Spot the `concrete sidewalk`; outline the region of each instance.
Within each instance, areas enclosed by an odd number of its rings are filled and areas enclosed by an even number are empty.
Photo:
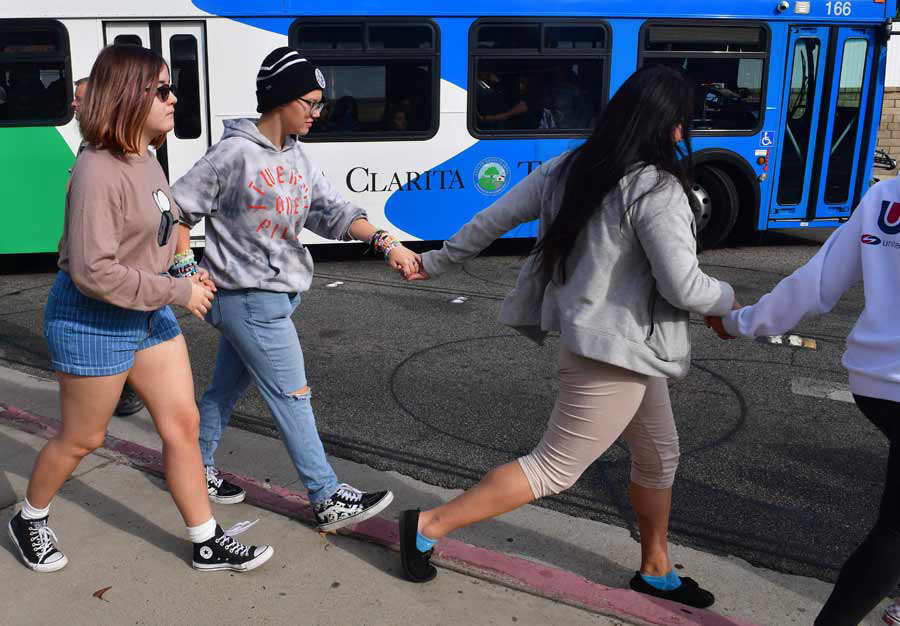
[[[393,553],[377,546],[334,535],[322,535],[286,517],[244,504],[214,511],[224,527],[245,519],[261,521],[239,538],[245,541],[271,541],[276,547],[275,556],[261,568],[247,574],[199,573],[190,568],[190,548],[183,536],[183,525],[162,481],[101,453],[87,457],[53,503],[52,520],[70,564],[57,574],[37,574],[24,568],[5,535],[0,556],[0,568],[5,573],[0,598],[0,621],[4,624],[197,624],[476,624],[619,623],[572,607],[451,572],[444,572],[427,591],[398,579],[399,563]],[[0,520],[5,525],[15,509],[7,497],[11,490],[20,500],[35,456],[45,439],[0,424],[0,452],[4,459],[2,487],[7,499]]]
[[[7,539],[0,558],[8,574],[0,595],[3,624],[41,624],[65,619],[69,624],[280,623],[327,624],[490,624],[523,623],[719,625],[734,624],[810,624],[829,591],[830,584],[756,568],[739,559],[712,555],[673,545],[673,560],[718,595],[713,614],[656,601],[624,589],[637,563],[638,545],[625,529],[576,518],[532,506],[455,534],[454,539],[440,543],[435,559],[442,568],[436,581],[419,587],[400,580],[398,555],[377,543],[396,548],[396,514],[403,508],[433,505],[458,493],[333,458],[340,479],[363,488],[391,488],[397,499],[385,516],[351,529],[358,539],[317,533],[308,525],[309,511],[286,452],[279,440],[229,428],[219,449],[218,462],[248,488],[248,503],[213,508],[223,528],[248,518],[262,521],[240,538],[244,542],[272,542],[276,556],[261,569],[244,575],[194,573],[189,564],[189,546],[182,537],[183,525],[159,477],[159,440],[145,411],[129,418],[113,418],[106,447],[85,460],[54,502],[52,519],[71,564],[58,574],[40,575],[25,570]],[[0,481],[0,522],[5,524],[21,499],[36,452],[53,430],[58,411],[56,383],[0,367],[0,458],[4,459]],[[879,624],[880,609],[865,624]],[[101,600],[91,594],[108,586]]]

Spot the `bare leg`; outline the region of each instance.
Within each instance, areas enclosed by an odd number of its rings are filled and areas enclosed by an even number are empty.
[[[63,483],[67,480],[83,457],[102,445],[106,429],[123,387],[128,372],[110,376],[94,377],[76,376],[56,371],[59,380],[62,424],[59,433],[46,444],[37,457],[26,493],[27,500],[37,508],[46,508]]]
[[[651,576],[664,576],[672,570],[667,550],[667,534],[671,504],[672,488],[662,489],[656,489],[644,487],[630,481],[629,492],[632,506],[636,514],[640,532],[641,548],[641,573]]]
[[[432,539],[438,539],[457,529],[516,509],[532,501],[534,497],[529,483],[518,462],[513,461],[492,470],[475,486],[452,500],[434,509],[423,511],[419,516],[419,532]]]
[[[163,442],[163,458],[167,482],[174,501],[188,527],[197,526],[210,520],[212,516],[199,446],[199,415],[195,400],[191,368],[184,339],[179,336],[143,350],[138,351],[128,381],[145,403]]]

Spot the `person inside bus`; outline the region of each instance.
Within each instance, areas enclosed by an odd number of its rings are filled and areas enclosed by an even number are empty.
[[[398,108],[399,109],[389,110],[387,117],[388,121],[387,127],[386,129],[390,131],[403,132],[408,129],[408,122],[407,113],[405,110]]]
[[[126,378],[146,402],[160,437],[167,484],[193,545],[194,569],[248,571],[267,561],[274,554],[271,546],[244,546],[221,528],[211,513],[197,438],[199,420],[186,344],[170,305],[175,303],[201,318],[210,308],[214,287],[200,274],[185,279],[170,276],[175,247],[174,224],[179,212],[159,163],[146,150],[151,143],[160,146],[173,126],[174,97],[169,86],[169,68],[159,55],[145,48],[112,46],[101,51],[91,71],[90,85],[79,111],[80,131],[89,145],[78,155],[67,191],[57,276],[51,288],[44,315],[44,331],[60,390],[61,428],[37,456],[21,510],[9,521],[8,532],[26,566],[38,572],[58,571],[69,562],[56,545],[56,536],[48,524],[50,502],[84,457],[102,445],[108,424]]]
[[[189,250],[189,228],[206,217],[206,243],[202,264],[219,290],[206,320],[221,333],[213,379],[200,402],[200,441],[210,499],[225,504],[243,501],[245,491],[221,477],[215,467],[214,454],[236,403],[253,382],[269,407],[300,478],[308,492],[319,529],[329,531],[370,518],[384,509],[394,499],[391,491],[363,492],[339,481],[324,451],[316,426],[302,349],[292,317],[302,294],[310,288],[313,272],[312,256],[299,240],[305,228],[327,239],[368,241],[371,247],[383,255],[393,269],[411,273],[418,268],[416,256],[383,230],[378,230],[367,221],[365,211],[342,198],[293,135],[306,136],[323,107],[325,80],[321,71],[290,47],[276,48],[262,62],[256,82],[259,119],[226,120],[224,136],[172,188],[182,211],[179,248],[187,267],[193,263]]]
[[[499,124],[500,128],[521,130],[536,129],[540,127],[541,117],[543,107],[539,106],[538,90],[535,88],[536,78],[523,75],[517,79],[517,97],[513,98],[513,103],[506,109],[497,113],[489,114],[483,114],[479,112],[478,118],[480,122]]]
[[[41,118],[46,107],[45,98],[45,88],[40,78],[40,71],[37,65],[30,63],[17,63],[12,66],[7,91],[8,114],[11,119],[19,119],[24,120]]]
[[[478,81],[476,85],[476,110],[480,128],[485,130],[501,128],[500,122],[487,121],[487,118],[507,110],[506,102],[507,98],[501,86],[498,74],[482,62],[482,66],[478,74]]]
[[[693,88],[679,72],[665,67],[641,68],[624,82],[601,115],[591,137],[576,149],[544,163],[492,205],[480,212],[437,250],[421,255],[422,271],[406,277],[411,280],[426,279],[460,267],[503,234],[520,224],[539,219],[538,240],[501,308],[500,321],[541,343],[549,330],[560,332],[559,394],[541,443],[529,454],[490,471],[479,484],[435,509],[402,511],[400,519],[401,564],[408,580],[425,583],[437,574],[430,560],[434,543],[456,529],[506,513],[536,499],[564,491],[622,435],[630,449],[632,461],[629,491],[640,531],[641,563],[630,584],[636,591],[698,607],[712,606],[715,597],[692,579],[675,575],[668,553],[667,538],[672,489],[679,458],[679,443],[666,379],[686,376],[690,363],[689,313],[723,315],[735,305],[733,287],[700,271],[697,257],[694,219],[688,199],[688,168],[691,161],[690,125]]]
[[[847,222],[834,231],[811,260],[781,281],[755,304],[729,313],[724,318],[708,317],[706,322],[723,338],[785,334],[802,321],[831,311],[848,289],[862,280],[866,305],[848,337],[842,362],[849,373],[849,386],[859,410],[888,440],[889,448],[883,494],[875,524],[867,536],[842,566],[833,590],[815,621],[816,626],[856,626],[886,597],[895,594],[900,578],[900,501],[897,497],[900,479],[900,334],[897,330],[896,319],[900,304],[900,232],[896,225],[900,219],[900,186],[897,179],[878,183],[867,191]],[[895,604],[888,610],[887,623],[900,623],[900,606]]]
[[[56,74],[57,78],[46,85],[43,101],[43,116],[49,118],[61,118],[67,115],[70,102],[67,97],[67,93],[68,79],[62,70],[46,68],[46,74]]]
[[[345,95],[337,100],[334,105],[333,111],[330,119],[331,129],[337,132],[353,132],[359,129],[359,113],[357,100],[353,96]]]

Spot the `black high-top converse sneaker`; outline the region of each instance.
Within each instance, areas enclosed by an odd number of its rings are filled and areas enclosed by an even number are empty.
[[[209,499],[213,502],[221,504],[231,504],[243,502],[245,498],[245,490],[238,486],[229,482],[221,477],[218,470],[213,466],[205,466],[205,472],[208,489]]]
[[[119,401],[114,411],[115,416],[124,417],[132,415],[144,408],[144,404],[133,389],[126,383],[123,388]]]
[[[244,530],[231,529],[227,534],[217,523],[214,537],[205,542],[193,544],[193,568],[203,571],[211,571],[228,570],[240,572],[252,570],[269,560],[274,553],[273,547],[267,545],[261,546],[246,546],[235,540],[230,534],[238,534]]]
[[[323,531],[332,531],[371,518],[386,508],[393,501],[393,494],[389,491],[384,491],[365,493],[346,484],[341,484],[335,494],[323,502],[315,505],[315,512],[318,528]]]
[[[48,525],[48,517],[35,520],[24,520],[19,512],[9,521],[8,528],[9,535],[19,552],[26,566],[33,570],[40,572],[52,572],[62,569],[68,562],[67,557],[55,547],[57,539],[55,534]]]

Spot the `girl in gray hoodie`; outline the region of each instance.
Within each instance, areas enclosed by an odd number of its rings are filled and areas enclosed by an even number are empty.
[[[304,227],[327,239],[369,241],[394,269],[412,274],[417,268],[417,257],[384,231],[373,228],[362,209],[343,199],[305,152],[296,137],[306,135],[323,108],[325,81],[322,73],[295,50],[285,47],[276,49],[264,59],[257,78],[258,119],[226,120],[224,137],[172,187],[183,217],[178,252],[189,256],[180,262],[183,273],[195,271],[189,251],[189,228],[206,216],[206,244],[202,264],[219,290],[206,319],[222,333],[212,383],[200,401],[200,441],[210,498],[217,503],[235,503],[244,500],[244,490],[223,479],[214,468],[214,453],[236,402],[254,382],[274,417],[288,451],[312,502],[320,529],[329,531],[370,518],[385,508],[394,498],[389,490],[366,493],[338,481],[325,453],[316,428],[300,341],[291,316],[314,276],[312,257],[298,239]]]
[[[630,494],[640,530],[642,559],[630,586],[638,591],[698,607],[711,606],[715,597],[691,579],[675,576],[666,549],[672,485],[680,454],[666,378],[686,376],[690,360],[688,312],[724,314],[735,304],[732,287],[699,271],[694,224],[687,196],[686,166],[690,163],[689,123],[693,113],[691,84],[676,70],[660,66],[640,69],[623,84],[600,117],[593,135],[580,148],[546,163],[459,230],[441,249],[421,256],[423,271],[407,277],[421,280],[460,266],[517,224],[539,219],[538,242],[501,309],[500,320],[540,342],[549,330],[560,332],[560,392],[542,441],[532,453],[490,471],[479,484],[445,505],[426,511],[405,510],[401,516],[401,559],[406,577],[421,583],[437,573],[429,561],[434,541],[460,527],[505,513],[533,500],[565,490],[622,435],[632,455]]]

